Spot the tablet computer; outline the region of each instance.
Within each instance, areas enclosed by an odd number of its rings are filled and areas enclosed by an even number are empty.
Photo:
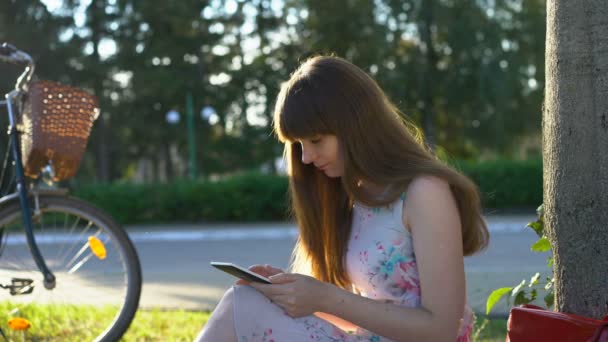
[[[215,267],[225,272],[244,280],[255,282],[259,282],[269,284],[272,282],[267,278],[259,274],[253,272],[247,269],[232,263],[222,262],[217,262],[213,261],[209,263]]]

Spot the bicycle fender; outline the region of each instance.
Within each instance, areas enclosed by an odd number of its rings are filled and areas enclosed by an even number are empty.
[[[30,197],[34,195],[42,196],[51,195],[59,196],[63,196],[67,195],[68,191],[67,189],[60,188],[56,189],[38,189],[27,192]],[[15,192],[0,198],[0,209],[11,204],[14,202],[18,203],[19,199],[19,192]]]

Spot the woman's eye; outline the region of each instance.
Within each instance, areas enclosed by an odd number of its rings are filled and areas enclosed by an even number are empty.
[[[311,143],[314,144],[316,144],[320,142],[321,140],[321,138],[314,138],[316,139],[311,139]]]

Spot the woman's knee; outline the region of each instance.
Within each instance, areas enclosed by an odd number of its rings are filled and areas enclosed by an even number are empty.
[[[234,301],[234,295],[235,297],[234,291],[235,291],[234,287],[236,286],[233,286],[226,290],[221,300],[222,301],[230,301],[230,302]]]
[[[252,298],[263,296],[257,291],[249,286],[245,285],[234,285],[226,290],[220,302],[224,308],[230,308],[231,311],[238,301],[244,301],[247,303],[251,302]]]

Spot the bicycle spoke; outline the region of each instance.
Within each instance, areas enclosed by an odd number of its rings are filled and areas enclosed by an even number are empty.
[[[68,224],[68,213],[64,213],[64,222],[63,229],[66,230],[67,230]],[[62,248],[57,250],[54,256],[54,260],[57,260],[62,251]],[[59,235],[58,227],[56,227],[55,226],[54,231],[55,236]]]
[[[73,233],[79,223],[81,219],[80,217],[76,216],[75,222],[72,225],[68,233],[65,234],[67,234],[66,237],[70,237]],[[58,260],[58,259],[65,260],[65,257],[60,257],[58,256],[63,255],[64,252],[67,245],[68,244],[64,244],[58,251],[55,259]],[[67,217],[67,212],[66,215]]]
[[[21,256],[14,254],[18,251],[13,248],[7,248],[6,244],[2,256],[1,254],[2,259],[6,261],[9,265],[17,270],[23,270],[28,269],[32,265],[26,265],[24,262],[24,256],[29,256],[29,250],[25,246],[25,240],[23,243],[24,247],[19,251],[23,252]],[[6,239],[5,243],[10,245],[13,241],[13,236],[12,231],[15,230],[5,226],[4,229],[5,239]]]
[[[89,249],[88,245],[84,245],[81,249],[70,261],[67,265],[66,267],[71,269],[66,273],[70,274],[74,273],[76,271],[90,259],[94,255],[92,253],[88,253],[88,255],[84,257],[84,259],[78,262],[74,267],[70,268],[77,258],[88,249]]]
[[[93,222],[89,221],[89,222],[85,227],[84,229],[74,241],[73,245],[68,250],[63,256],[61,259],[61,264],[63,264],[68,257],[74,252],[74,250],[78,248],[78,245],[82,239],[82,237],[90,228],[93,223]],[[65,238],[69,240],[69,237],[73,234],[70,234]]]

